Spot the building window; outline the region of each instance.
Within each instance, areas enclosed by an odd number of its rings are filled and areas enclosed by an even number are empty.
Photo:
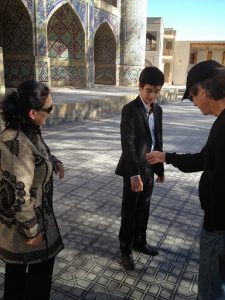
[[[223,52],[222,63],[224,66],[225,64],[225,52]]]
[[[196,64],[197,62],[197,53],[195,52],[193,53],[191,53],[190,56],[190,64]]]
[[[208,51],[207,54],[207,60],[211,60],[212,58],[212,51]]]
[[[157,32],[148,32],[146,35],[146,51],[156,51],[157,49],[156,45],[157,37]]]

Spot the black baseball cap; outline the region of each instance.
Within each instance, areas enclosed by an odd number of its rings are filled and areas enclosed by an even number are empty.
[[[208,61],[203,61],[197,64],[190,69],[187,76],[186,89],[182,99],[184,99],[188,98],[189,94],[189,88],[198,83],[207,79],[214,77],[218,75],[223,71],[224,72],[225,71],[225,67],[221,64],[216,61],[212,60],[206,60]]]

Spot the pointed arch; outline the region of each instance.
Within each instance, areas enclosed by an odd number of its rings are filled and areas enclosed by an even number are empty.
[[[34,77],[34,69],[33,40],[33,29],[31,17],[29,12],[27,8],[21,0],[9,0],[3,2],[3,6],[1,6],[0,10],[3,17],[2,28],[2,37],[3,55],[4,63],[5,83],[7,87],[14,87],[23,81],[33,79]]]
[[[95,73],[95,83],[100,84],[116,85],[116,39],[112,30],[108,23],[109,22],[103,22],[99,27],[96,32],[94,40],[94,51]]]
[[[48,55],[50,59],[50,73],[52,84],[52,86],[56,86],[77,85],[85,85],[85,68],[84,64],[85,58],[85,34],[80,20],[70,5],[67,3],[61,6],[54,12],[49,20],[47,28],[48,38]]]
[[[76,10],[76,7],[72,5],[72,3],[67,0],[61,0],[61,2],[56,5],[55,6],[54,8],[48,11],[47,12],[47,18],[46,20],[48,24],[51,18],[56,12],[57,11],[63,6],[66,5],[70,6],[70,7],[74,12],[79,20],[82,26],[83,30],[85,30],[83,23],[79,14]]]

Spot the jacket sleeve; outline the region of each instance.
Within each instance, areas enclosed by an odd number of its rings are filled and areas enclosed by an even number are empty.
[[[175,167],[182,171],[187,173],[194,172],[203,171],[204,165],[203,167],[203,162],[204,148],[203,148],[200,153],[190,154],[184,154],[170,153],[166,152],[165,160],[167,164],[171,164]]]
[[[135,140],[134,116],[134,113],[133,115],[130,107],[124,106],[122,110],[121,125],[120,124],[121,134],[121,143],[122,149],[125,159],[125,164],[127,176],[130,177],[136,175],[140,175],[140,169],[139,164],[136,157]]]
[[[156,108],[158,112],[157,132],[157,140],[158,138],[157,149],[155,150],[163,151],[163,140],[162,123],[162,108],[160,106],[156,105]],[[162,177],[164,174],[164,164],[162,163],[158,163],[154,165],[152,165],[153,171],[156,175]]]
[[[34,237],[43,229],[39,227],[37,218],[34,207],[35,207],[34,203],[30,195],[35,192],[32,186],[34,176],[35,168],[35,159],[31,149],[28,145],[28,143],[23,139],[12,140],[17,143],[18,151],[16,153],[10,150],[8,146],[6,146],[7,142],[2,142],[1,151],[1,164],[2,176],[1,189],[5,198],[4,202],[9,204],[5,208],[10,214],[14,216],[18,225],[18,229],[20,234],[28,238]]]

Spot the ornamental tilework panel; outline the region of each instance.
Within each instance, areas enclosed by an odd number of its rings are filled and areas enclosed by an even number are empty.
[[[104,22],[99,28],[96,33],[95,37],[94,46],[94,51],[95,63],[115,64],[116,54],[116,43],[115,38],[108,24]]]
[[[16,85],[20,82],[34,78],[34,68],[33,45],[33,36],[31,19],[28,11],[24,4],[19,0],[9,0],[4,8],[3,29],[3,34],[2,39],[4,54],[4,66],[5,78],[6,86],[12,86]]]
[[[5,13],[3,21],[3,43],[4,51],[8,54],[16,52],[17,53],[23,54],[27,53],[31,54],[33,46],[32,43],[33,42],[32,35],[32,26],[30,17],[26,9],[23,4],[19,1],[9,0]]]
[[[68,81],[85,82],[85,69],[84,67],[68,66],[51,66],[50,70],[51,72],[51,80],[54,81]]]
[[[39,61],[38,63],[39,71],[39,81],[44,82],[48,82],[48,63],[43,61]]]
[[[40,34],[38,38],[38,51],[40,56],[45,56],[47,52],[46,38],[44,34]]]
[[[13,59],[13,60],[6,59],[4,60],[4,64],[6,83],[9,85],[7,86],[11,86],[10,83],[12,81],[17,81],[21,82],[27,80],[34,79],[34,61],[30,60],[18,59],[17,60]]]
[[[94,22],[95,32],[103,22],[105,22],[109,23],[112,28],[113,31],[116,37],[118,36],[118,27],[119,21],[118,17],[111,15],[107,13],[96,8],[95,9],[95,17]]]
[[[53,14],[49,22],[48,29],[48,42],[49,58],[73,58],[79,61],[83,61],[84,57],[84,33],[82,27],[78,18],[72,10],[72,9],[67,3],[58,10]]]
[[[142,69],[143,68],[132,67],[134,68],[130,67],[122,70],[120,70],[119,74],[120,82],[123,84],[121,85],[133,86],[131,85],[135,86],[137,85],[139,76]]]
[[[94,44],[94,50],[95,72],[95,82],[101,84],[115,84],[116,80],[116,64],[115,66],[116,58],[116,42],[115,38],[111,29],[107,23],[103,23],[96,32]]]
[[[60,3],[63,1],[61,0],[46,0],[46,12],[48,16],[54,8]]]
[[[39,27],[44,24],[45,20],[45,13],[44,0],[38,0],[37,5],[37,24]]]
[[[87,4],[82,2],[80,2],[76,0],[71,0],[72,5],[80,18],[84,28],[86,28],[87,18]]]
[[[81,2],[77,0],[71,0],[71,3],[75,11],[79,17],[82,23],[84,28],[86,28],[87,12],[87,4],[83,2]],[[47,0],[46,11],[48,16],[51,12],[56,6],[62,2],[62,0]]]
[[[124,45],[124,51],[125,63],[126,65],[135,66],[135,65],[144,66],[145,50],[146,26],[146,0],[127,0],[122,2],[123,10],[122,8],[123,17],[122,19],[124,23],[122,23],[124,32],[121,36],[122,40],[122,44]]]

